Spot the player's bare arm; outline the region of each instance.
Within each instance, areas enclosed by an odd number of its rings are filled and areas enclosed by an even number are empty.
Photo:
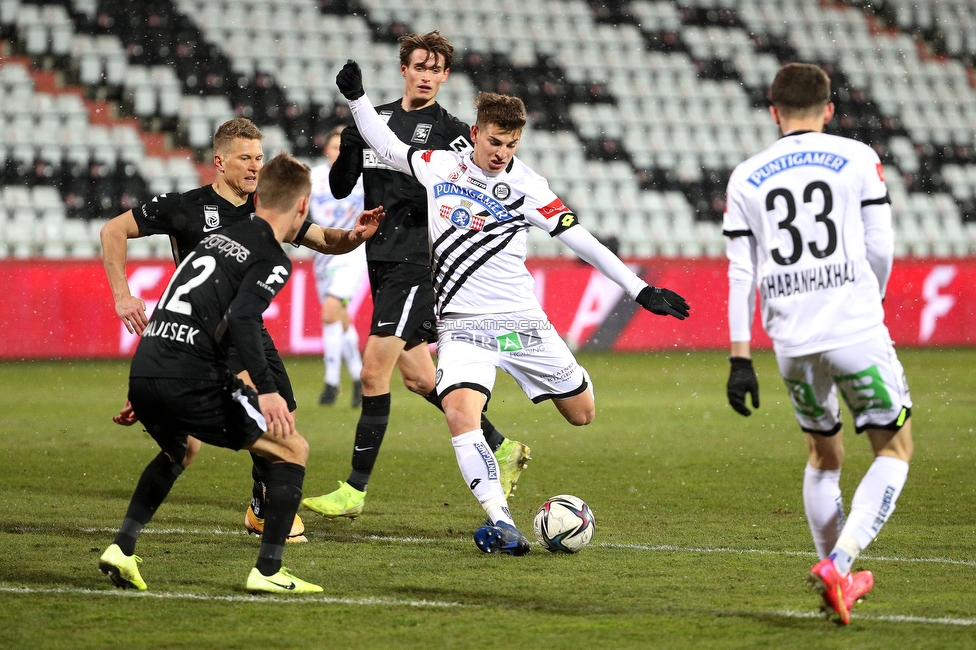
[[[375,234],[380,221],[386,214],[382,205],[373,209],[363,211],[357,218],[355,227],[349,230],[312,225],[308,230],[302,240],[301,244],[320,253],[334,255],[347,253],[355,249]]]
[[[126,275],[127,239],[142,237],[131,209],[111,220],[102,227],[100,234],[105,272],[113,295],[116,313],[125,325],[129,332],[141,335],[148,322],[145,301],[131,294]]]

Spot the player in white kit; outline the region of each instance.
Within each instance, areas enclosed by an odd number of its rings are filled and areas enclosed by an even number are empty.
[[[528,540],[516,529],[499,479],[497,464],[482,434],[480,419],[490,397],[498,366],[510,374],[535,403],[550,399],[571,425],[587,425],[596,414],[590,378],[552,326],[534,294],[534,281],[525,266],[527,231],[532,226],[544,229],[621,286],[636,302],[653,313],[684,319],[689,314],[686,301],[671,290],[650,287],[580,225],[576,216],[549,188],[548,182],[514,157],[525,122],[525,106],[518,98],[490,93],[478,95],[478,122],[471,128],[472,152],[418,150],[400,141],[375,111],[364,91],[359,66],[350,60],[337,77],[337,85],[349,103],[359,131],[375,152],[395,168],[413,175],[427,190],[429,239],[438,324],[438,359],[436,381],[462,476],[489,518],[473,535],[482,552],[521,555],[529,552]]]
[[[823,595],[823,608],[847,625],[852,605],[874,587],[871,571],[851,572],[853,562],[889,519],[907,477],[912,451],[910,397],[905,376],[883,321],[882,302],[893,259],[891,212],[881,162],[873,149],[863,143],[821,132],[833,116],[829,78],[818,66],[792,63],[779,71],[771,87],[771,115],[784,134],[775,144],[737,166],[729,179],[723,230],[728,239],[731,372],[727,387],[729,402],[738,413],[750,415],[744,396],[751,394],[753,407],[759,407],[758,384],[749,353],[756,289],[760,293],[763,324],[773,343],[778,365],[809,449],[802,490],[806,515],[820,561],[811,570],[808,580]],[[876,458],[855,492],[846,523],[839,481],[844,454],[838,391],[852,411],[856,433],[866,432]]]
[[[315,274],[317,291],[322,307],[321,313],[325,368],[324,387],[319,399],[319,405],[334,405],[339,389],[341,367],[344,360],[353,383],[352,408],[358,407],[362,401],[362,386],[360,375],[363,365],[356,328],[350,323],[356,313],[348,308],[365,279],[367,266],[365,247],[359,247],[349,253],[341,255],[328,255],[316,253],[313,264]],[[347,198],[337,199],[333,196],[329,183],[329,172],[332,164],[339,155],[339,143],[343,127],[335,127],[326,137],[324,156],[328,162],[312,168],[312,187],[310,215],[315,223],[324,227],[349,229],[364,207],[364,192],[361,178]]]

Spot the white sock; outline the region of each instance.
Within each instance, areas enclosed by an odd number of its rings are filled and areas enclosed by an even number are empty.
[[[482,429],[479,428],[451,438],[463,479],[481,504],[490,520],[495,523],[503,521],[514,525],[500,481],[497,463],[492,452],[485,441]]]
[[[859,553],[865,549],[877,535],[895,509],[897,500],[906,481],[909,467],[907,462],[890,457],[878,456],[874,461],[859,485],[854,495],[849,516],[836,545],[831,554],[838,570],[842,574],[846,574]]]
[[[354,325],[350,325],[343,333],[342,340],[342,358],[346,365],[349,373],[354,381],[359,381],[362,369],[362,358],[359,349],[359,335]]]
[[[813,467],[808,463],[805,468],[803,486],[803,500],[807,519],[817,553],[820,559],[827,557],[835,545],[844,523],[844,509],[840,485],[841,470],[820,470]]]
[[[323,324],[322,335],[324,347],[325,375],[325,383],[334,386],[338,386],[340,382],[342,343],[343,327],[341,322],[334,322],[336,323]]]

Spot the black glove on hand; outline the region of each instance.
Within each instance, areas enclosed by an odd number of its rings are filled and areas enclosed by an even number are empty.
[[[351,127],[343,131],[340,143],[340,147],[352,147],[361,150],[370,148],[361,135],[357,128]]]
[[[689,316],[689,304],[679,295],[669,289],[648,286],[641,290],[636,299],[637,303],[647,310],[657,315],[665,316],[670,315],[682,321]]]
[[[751,412],[747,407],[745,401],[746,394],[751,393],[753,409],[760,406],[758,382],[751,359],[739,357],[730,357],[731,369],[727,387],[727,394],[728,400],[733,409],[744,416],[750,416]]]
[[[363,96],[365,93],[363,86],[361,69],[356,62],[350,59],[346,63],[337,75],[336,80],[336,84],[341,94],[348,100],[355,100]]]

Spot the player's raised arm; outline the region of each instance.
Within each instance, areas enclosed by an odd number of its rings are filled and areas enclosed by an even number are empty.
[[[337,86],[349,105],[358,129],[368,145],[386,162],[398,170],[408,174],[412,173],[408,157],[411,147],[399,140],[391,129],[379,117],[364,90],[361,69],[355,61],[349,60],[336,76]]]
[[[350,229],[331,228],[313,225],[306,230],[300,243],[305,246],[323,254],[336,255],[349,253],[375,234],[380,221],[386,214],[382,205],[373,209],[362,211],[358,217],[354,228]]]
[[[127,239],[141,237],[140,231],[131,210],[129,210],[106,223],[101,229],[100,234],[105,272],[113,295],[116,313],[125,325],[129,332],[141,335],[148,322],[145,301],[131,294],[126,275]]]
[[[635,274],[612,252],[608,249],[583,227],[575,223],[575,215],[568,213],[574,220],[573,227],[568,227],[555,236],[579,256],[621,287],[643,308],[657,315],[670,316],[683,320],[689,316],[689,305],[680,295],[668,289],[650,286]]]

